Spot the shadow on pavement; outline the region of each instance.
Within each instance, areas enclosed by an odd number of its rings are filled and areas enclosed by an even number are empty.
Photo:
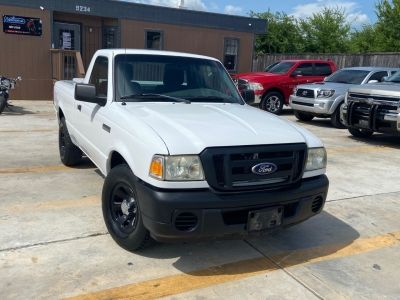
[[[35,113],[29,110],[26,110],[25,108],[21,106],[11,105],[12,106],[7,106],[3,112],[2,115],[6,115],[10,116],[17,115],[24,115],[33,114]]]
[[[349,245],[359,237],[359,233],[346,223],[326,212],[322,212],[320,215],[308,221],[293,227],[276,231],[270,234],[258,237],[251,238],[244,240],[249,244],[244,247],[242,243],[235,243],[224,241],[213,241],[197,243],[161,244],[139,253],[141,256],[160,259],[168,259],[178,257],[178,260],[172,265],[177,269],[185,273],[189,273],[196,276],[207,276],[216,275],[216,272],[227,272],[227,274],[240,274],[244,272],[258,272],[263,270],[266,266],[265,262],[266,258],[260,254],[274,257],[278,256],[295,254],[301,252],[297,256],[294,265],[301,264],[315,258],[321,257],[332,254]],[[208,257],[221,257],[225,262],[227,257],[232,263],[224,264],[219,271],[215,268],[205,264],[210,264]],[[242,252],[239,257],[237,249],[232,248],[232,244],[241,248],[248,249],[248,254],[255,250],[260,255],[255,258],[243,259]],[[204,252],[207,256],[192,255],[192,253],[201,253],[200,249],[204,249]],[[235,268],[231,268],[230,265],[235,265]],[[257,263],[258,260],[264,263]],[[318,248],[318,252],[313,250]]]
[[[367,138],[358,138],[353,136],[349,134],[349,138],[355,141],[362,142],[366,144],[377,146],[383,146],[392,148],[396,149],[400,149],[400,136],[396,136],[384,134],[376,133],[371,137]]]

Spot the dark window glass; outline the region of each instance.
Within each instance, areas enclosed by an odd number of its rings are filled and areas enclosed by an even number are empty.
[[[126,101],[166,102],[170,102],[172,99],[164,96],[183,98],[195,102],[212,102],[243,103],[239,93],[236,87],[233,83],[229,75],[223,67],[218,61],[204,59],[167,56],[168,55],[146,55],[122,54],[115,57],[115,81],[116,97],[117,101],[122,99]]]
[[[270,73],[279,74],[285,74],[293,67],[295,63],[293,62],[280,62],[275,66],[271,68],[268,72]]]
[[[302,63],[297,67],[295,71],[300,73],[297,74],[304,76],[313,76],[313,70],[312,63]]]
[[[333,74],[328,78],[324,81],[329,82],[341,83],[350,84],[361,84],[366,77],[370,73],[369,71],[349,69],[343,69],[338,71]]]
[[[374,80],[378,80],[376,81],[381,82],[383,78],[383,77],[388,76],[388,73],[385,71],[380,71],[382,72],[377,72],[372,75],[368,80],[369,81]]]
[[[162,50],[163,46],[162,47],[163,41],[163,39],[162,32],[158,31],[146,31],[146,49]]]
[[[315,75],[318,76],[328,76],[332,74],[332,70],[330,65],[325,63],[316,63],[315,66]]]
[[[89,82],[90,84],[94,84],[96,88],[96,95],[99,97],[107,97],[108,81],[108,58],[102,56],[98,56],[94,64],[93,68]]]
[[[117,36],[118,28],[113,26],[106,26],[104,27],[103,28],[103,48],[105,49],[116,48],[117,46]]]
[[[238,56],[239,46],[239,40],[237,39],[227,38],[225,39],[224,54],[224,64],[225,68],[229,71],[237,71]]]

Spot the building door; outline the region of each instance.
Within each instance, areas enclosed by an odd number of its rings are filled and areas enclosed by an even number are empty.
[[[84,43],[82,51],[82,57],[85,68],[87,69],[93,56],[96,51],[102,48],[102,30],[101,26],[87,26],[85,25],[83,29],[83,35]]]
[[[53,33],[53,40],[54,48],[58,49],[73,50],[81,51],[81,26],[78,24],[58,22],[54,22]]]

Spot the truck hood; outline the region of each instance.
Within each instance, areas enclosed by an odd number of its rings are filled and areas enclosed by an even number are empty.
[[[319,147],[323,144],[312,134],[290,122],[273,115],[247,105],[231,104],[214,104],[194,103],[190,104],[156,103],[127,103],[126,109],[131,114],[140,119],[153,129],[165,143],[170,154],[198,154],[208,147],[228,146],[296,143],[306,143],[311,147]]]
[[[373,84],[368,84],[361,86],[357,86],[350,89],[349,92],[358,93],[368,94],[373,95],[377,95],[393,97],[400,97],[400,84],[398,83],[384,82],[383,83]]]
[[[335,95],[345,94],[349,88],[351,88],[358,85],[347,84],[330,82],[316,82],[318,83],[308,84],[298,85],[298,88],[304,89],[317,90],[326,89],[331,90],[335,90]]]
[[[236,75],[235,78],[249,80],[247,81],[257,82],[272,81],[282,79],[280,78],[284,77],[284,74],[276,74],[264,72],[256,72],[252,73],[241,73]]]

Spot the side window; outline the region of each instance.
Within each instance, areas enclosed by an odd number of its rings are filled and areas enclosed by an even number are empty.
[[[91,84],[95,85],[96,89],[96,95],[99,97],[107,97],[108,85],[108,58],[102,56],[98,56],[100,57],[97,57],[93,67],[89,82]]]
[[[397,73],[399,71],[391,71],[389,76],[391,76]]]
[[[157,31],[150,30],[146,31],[146,42],[145,47],[146,49],[161,50],[163,49],[163,34],[161,31]]]
[[[223,60],[225,68],[229,71],[233,71],[233,72],[237,71],[238,58],[239,48],[239,39],[231,38],[227,38],[225,39],[224,50],[224,58]]]
[[[316,63],[315,66],[315,76],[328,76],[332,74],[332,70],[330,65],[326,63]]]
[[[313,76],[313,68],[312,63],[302,63],[297,67],[295,71],[298,75],[307,76]]]
[[[376,81],[381,82],[383,77],[388,76],[388,73],[385,71],[380,71],[382,72],[377,72],[372,75],[368,80],[369,81],[374,80],[378,80]]]

